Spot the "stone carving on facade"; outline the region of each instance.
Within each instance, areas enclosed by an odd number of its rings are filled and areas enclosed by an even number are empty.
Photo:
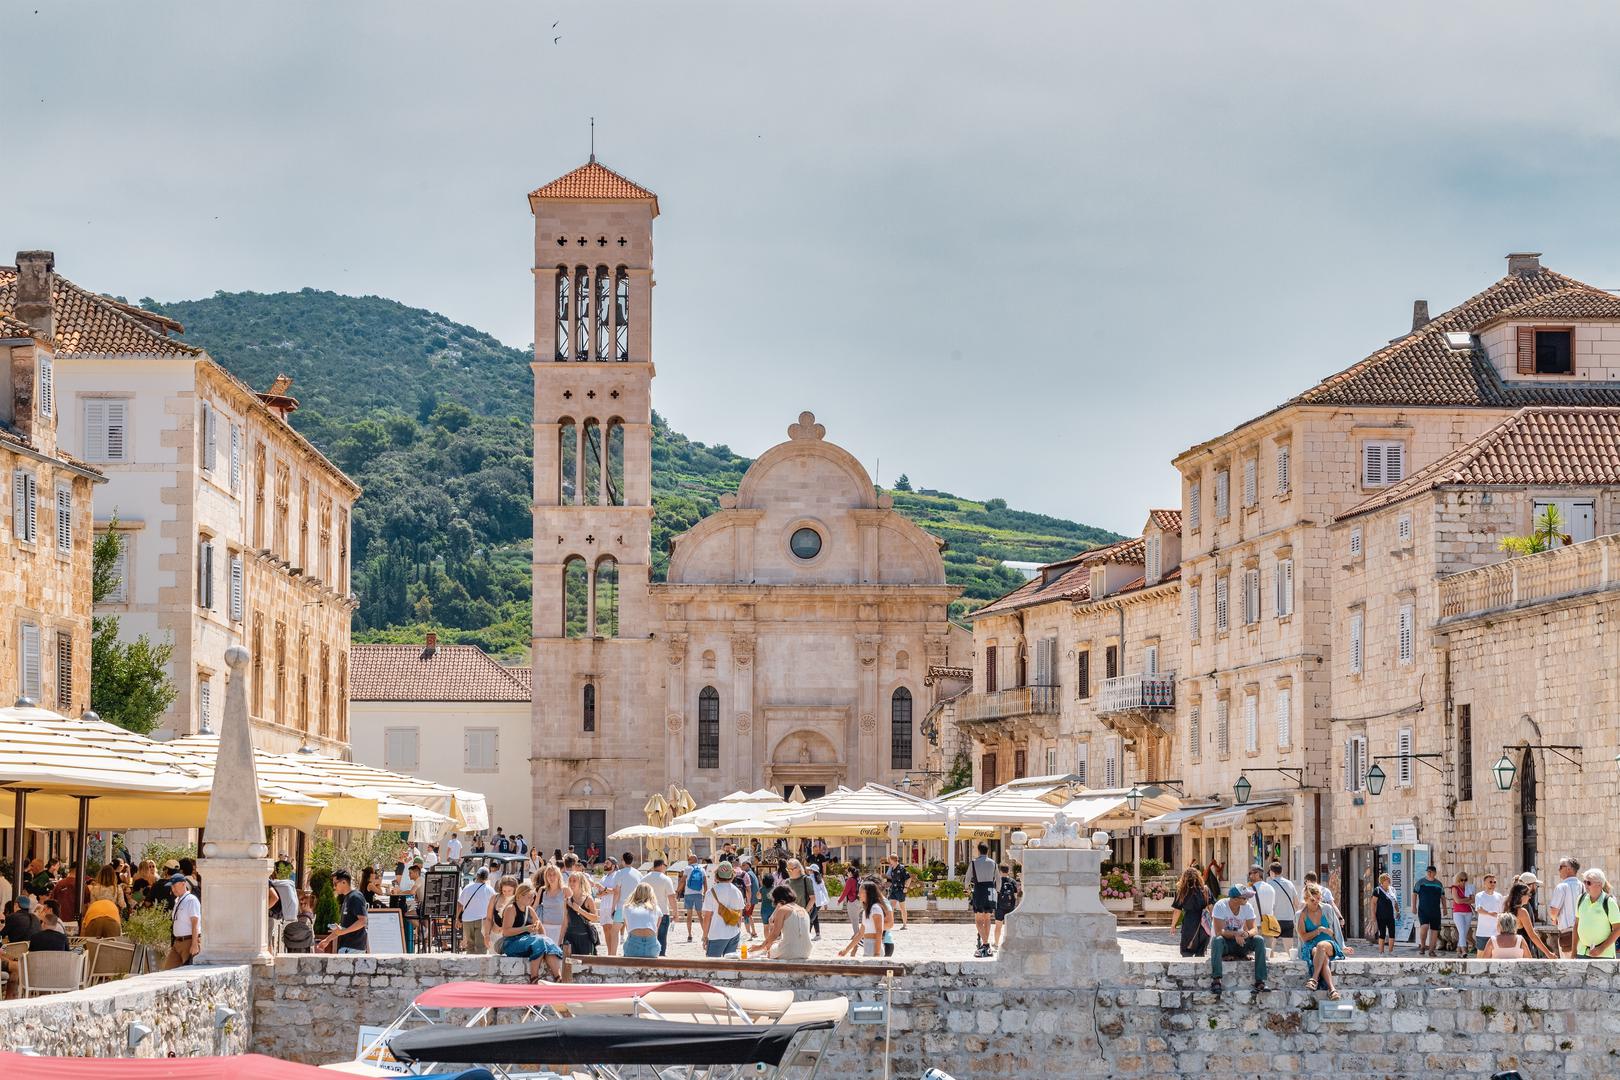
[[[948,644],[945,636],[931,635],[925,638],[925,647],[927,658],[927,662],[930,667],[946,667],[948,662]]]
[[[666,727],[669,733],[674,734],[678,734],[683,729],[683,717],[679,714],[669,714],[666,719]]]
[[[1089,846],[1089,842],[1082,837],[1078,823],[1070,819],[1061,809],[1055,815],[1044,831],[1044,835],[1031,843],[1035,846],[1046,848],[1081,848]]]
[[[862,732],[866,734],[872,734],[876,732],[877,728],[877,722],[876,717],[872,714],[863,714],[860,718],[860,727]]]
[[[752,717],[750,712],[744,711],[738,713],[736,719],[736,729],[739,734],[747,734],[751,731],[752,723]]]
[[[688,636],[684,634],[673,634],[668,637],[668,661],[671,666],[678,666],[684,662],[688,640]]]
[[[880,639],[872,636],[864,636],[857,639],[857,653],[862,667],[871,667],[876,664],[879,654]]]
[[[735,663],[739,666],[747,666],[752,662],[754,653],[754,642],[752,637],[739,635],[732,639],[732,650]]]
[[[788,433],[790,439],[798,441],[824,439],[826,430],[824,426],[816,422],[813,412],[805,411],[800,414],[798,422],[789,426]]]

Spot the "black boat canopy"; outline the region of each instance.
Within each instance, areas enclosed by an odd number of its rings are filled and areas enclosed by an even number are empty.
[[[641,1018],[590,1016],[570,1019],[538,1021],[470,1028],[434,1024],[395,1035],[388,1044],[393,1054],[402,1061],[459,1064],[630,1065],[722,1065],[755,1064],[780,1065],[794,1037],[803,1031],[831,1029],[832,1021],[766,1025],[714,1025]]]

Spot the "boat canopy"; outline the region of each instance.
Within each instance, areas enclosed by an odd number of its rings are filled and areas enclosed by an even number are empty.
[[[804,1031],[831,1031],[833,1021],[764,1025],[716,1025],[613,1016],[588,1016],[563,1020],[549,1020],[471,1028],[437,1025],[400,1033],[390,1040],[389,1049],[400,1061],[454,1064],[523,1064],[543,1062],[553,1065],[603,1065],[708,1066],[761,1064],[780,1067],[795,1038]]]
[[[635,998],[654,992],[709,992],[724,994],[722,989],[697,980],[676,980],[660,983],[584,984],[576,983],[507,984],[475,981],[463,981],[444,983],[426,989],[414,999],[414,1004],[426,1008],[462,1008],[471,1009],[558,1006]]]

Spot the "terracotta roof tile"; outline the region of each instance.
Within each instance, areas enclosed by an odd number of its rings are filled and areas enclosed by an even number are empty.
[[[530,192],[530,199],[606,199],[653,200],[656,204],[656,194],[597,162],[593,159],[586,164]]]
[[[1476,440],[1340,514],[1341,521],[1443,486],[1567,486],[1620,485],[1620,408],[1534,407],[1519,411]]]
[[[1150,519],[1158,528],[1165,532],[1180,533],[1182,526],[1182,513],[1180,509],[1156,509],[1150,511]]]
[[[532,666],[508,666],[506,671],[521,682],[527,688],[532,689]]]
[[[1091,568],[1099,562],[1120,563],[1143,562],[1144,545],[1141,538],[1127,538],[1042,567],[1035,577],[1011,592],[965,615],[970,620],[983,615],[1000,613],[1054,600],[1079,601],[1089,599]],[[1061,574],[1050,573],[1060,569]]]
[[[147,312],[144,319],[131,313],[141,310],[85,290],[59,274],[54,277],[53,302],[55,319],[54,350],[59,357],[107,355],[157,357],[200,356],[202,350],[169,337],[154,326],[164,318]],[[0,313],[15,310],[17,272],[14,267],[0,267]]]
[[[3,331],[5,336],[10,336],[22,338],[34,338],[39,336],[37,331],[30,325],[4,312],[0,312],[0,331]]]
[[[415,701],[518,702],[530,700],[530,686],[474,645],[438,645],[431,653],[422,645],[362,644],[351,648],[351,701]]]

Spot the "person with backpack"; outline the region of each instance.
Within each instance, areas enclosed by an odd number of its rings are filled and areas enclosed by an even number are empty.
[[[1620,938],[1620,906],[1609,892],[1606,876],[1600,868],[1589,868],[1580,875],[1585,889],[1576,906],[1576,949],[1574,955],[1579,958],[1601,958],[1614,959],[1616,955],[1616,943]]]
[[[463,887],[458,898],[458,916],[462,926],[462,943],[464,952],[480,956],[488,951],[484,933],[484,922],[496,893],[489,884],[489,868],[479,868],[474,881]]]
[[[707,878],[701,863],[694,859],[682,877],[679,890],[685,927],[688,934],[688,943],[693,942],[692,919],[697,915],[701,926],[701,914],[704,904]]]
[[[1021,893],[1021,888],[1017,880],[1012,874],[1009,864],[1004,863],[999,866],[995,911],[993,917],[994,948],[1000,949],[1004,924],[1007,915],[1017,907]]]
[[[826,887],[821,864],[813,863],[809,866],[808,875],[811,879],[815,904],[811,911],[810,916],[816,941],[820,939],[821,929],[819,919],[819,914],[829,903],[829,894]]]
[[[969,865],[970,906],[973,911],[978,935],[978,945],[974,954],[977,959],[991,956],[991,925],[995,910],[995,891],[998,868],[996,861],[989,857],[989,844],[981,842],[978,846],[978,855]]]

